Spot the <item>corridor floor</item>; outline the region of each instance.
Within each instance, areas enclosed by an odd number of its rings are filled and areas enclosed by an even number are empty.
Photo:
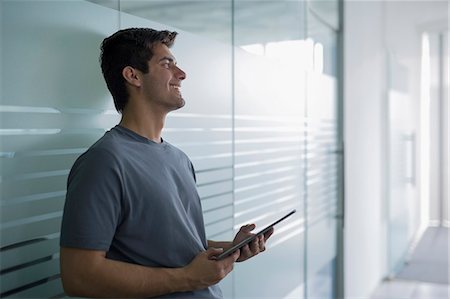
[[[450,298],[449,270],[449,228],[440,228],[430,227],[425,232],[415,249],[409,261],[394,279],[382,283],[373,294],[372,299],[445,299]]]

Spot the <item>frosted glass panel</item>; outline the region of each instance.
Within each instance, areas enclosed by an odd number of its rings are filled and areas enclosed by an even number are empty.
[[[68,172],[77,157],[119,119],[113,109],[112,101],[103,81],[98,61],[99,45],[103,38],[116,30],[118,25],[118,13],[84,1],[2,1],[1,7],[2,37],[1,99],[0,110],[1,127],[0,132],[1,143],[0,156],[1,182],[1,297],[53,297],[63,293],[59,273],[59,232]]]
[[[413,202],[415,198],[412,184],[414,175],[412,171],[414,165],[412,158],[415,146],[415,137],[410,128],[411,123],[408,119],[412,116],[410,111],[411,105],[411,101],[408,95],[402,92],[391,90],[389,94],[389,195],[388,199],[389,217],[389,263],[390,271],[394,272],[398,270],[403,263],[415,226],[415,219],[416,219]]]
[[[391,54],[388,61],[389,81],[387,103],[388,113],[388,155],[389,159],[388,176],[388,200],[387,204],[388,210],[388,257],[390,274],[393,274],[400,269],[404,262],[406,254],[418,225],[419,213],[417,199],[415,195],[415,162],[416,141],[414,129],[414,123],[412,98],[409,93],[409,85],[410,71],[396,59],[395,55]]]
[[[167,24],[163,24],[123,12],[121,12],[121,24],[123,28],[134,27],[149,27],[157,29],[176,30],[179,34],[176,41],[171,50],[178,61],[178,66],[186,72],[188,78],[182,82],[182,91],[186,104],[182,109],[169,114],[163,132],[163,138],[183,150],[191,159],[196,170],[198,190],[202,201],[207,238],[213,240],[233,240],[233,172],[232,165],[233,161],[232,152],[232,55],[229,44],[222,43],[184,30],[173,26],[173,20],[169,18]],[[225,296],[232,296],[232,274],[220,283]],[[137,5],[137,1],[128,3],[124,6],[127,12],[132,5]],[[157,2],[149,2],[148,7],[141,2],[149,11]],[[174,3],[173,9],[179,4]],[[204,6],[203,11],[210,6]]]
[[[302,155],[304,148],[302,112],[304,102],[305,78],[301,72],[295,72],[291,66],[281,64],[275,60],[250,54],[238,48],[235,53],[236,72],[235,77],[238,83],[236,87],[235,118],[235,218],[236,222],[235,229],[246,223],[255,222],[259,227],[263,227],[293,208],[298,211],[289,221],[278,226],[274,235],[268,244],[268,251],[262,256],[241,265],[236,270],[236,298],[246,298],[257,292],[259,297],[278,297],[286,295],[301,284],[303,280],[304,216],[303,207],[304,203],[303,184],[303,166]],[[251,274],[259,271],[261,264],[272,269],[263,276]],[[278,286],[273,289],[273,283]]]
[[[307,239],[307,278],[308,282],[307,293],[309,298],[333,298],[334,294],[333,288],[334,264],[337,252],[336,243],[337,224],[335,219],[337,211],[339,164],[336,109],[337,99],[336,78],[316,73],[308,73],[307,120],[307,144],[306,148],[307,164],[306,186],[307,194],[307,220],[308,224]]]
[[[275,233],[269,241],[265,253],[252,260],[238,265],[235,270],[235,298],[282,298],[294,292],[298,295],[304,280],[305,226],[304,211],[304,153],[305,149],[304,128],[306,80],[304,69],[305,61],[302,55],[306,50],[307,45],[304,39],[304,25],[302,21],[303,3],[292,1],[235,1],[235,9],[235,136],[235,178],[235,231],[243,224],[255,222],[261,228],[293,208],[298,210],[289,220],[276,227]]]
[[[337,243],[337,233],[341,222],[337,221],[340,176],[341,150],[338,138],[338,109],[337,68],[337,33],[329,27],[335,27],[338,13],[336,0],[325,3],[321,1],[311,1],[308,13],[308,38],[311,39],[313,63],[307,74],[307,106],[305,125],[306,123],[306,155],[307,235],[306,240],[307,246],[306,259],[307,279],[306,294],[307,298],[336,298],[335,281],[336,277]],[[330,18],[324,18],[327,14]]]
[[[191,159],[199,175],[197,180],[200,195],[204,204],[207,235],[213,239],[231,239],[233,219],[232,214],[232,137],[231,64],[231,53],[228,45],[213,41],[168,25],[162,24],[121,12],[121,23],[123,28],[134,27],[149,27],[159,29],[176,30],[179,34],[172,50],[178,62],[178,66],[186,72],[188,78],[183,82],[182,90],[186,103],[185,107],[169,115],[163,134],[163,138],[185,151]],[[223,204],[212,203],[220,199]]]
[[[102,77],[98,60],[100,42],[120,28],[137,27],[174,30],[180,33],[172,50],[187,77],[182,87],[187,106],[168,115],[163,137],[186,152],[194,163],[208,239],[230,241],[241,225],[252,222],[261,228],[293,208],[298,213],[278,226],[267,246],[268,250],[254,259],[236,265],[234,271],[220,283],[226,298],[280,298],[291,296],[298,298],[332,298],[336,256],[336,215],[338,174],[336,57],[336,32],[323,30],[323,20],[310,17],[306,23],[307,3],[303,1],[243,1],[237,0],[205,1],[201,0],[139,1],[99,0],[35,1],[1,1],[1,102],[0,106],[1,232],[1,297],[64,297],[59,274],[59,230],[66,189],[67,176],[74,160],[120,119]],[[327,12],[335,19],[336,13],[316,1],[309,6],[322,18]]]

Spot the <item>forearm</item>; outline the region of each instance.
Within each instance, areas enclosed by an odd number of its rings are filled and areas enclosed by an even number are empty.
[[[190,284],[189,278],[186,274],[183,268],[174,269],[166,268],[156,268],[148,267],[112,260],[107,258],[91,260],[69,259],[64,256],[69,249],[61,250],[61,264],[62,276],[64,287],[67,293],[72,296],[93,297],[151,297],[176,292],[188,291],[196,288]]]

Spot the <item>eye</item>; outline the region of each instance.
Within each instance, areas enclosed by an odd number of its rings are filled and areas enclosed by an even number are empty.
[[[170,68],[171,64],[170,60],[166,59],[162,61],[161,60],[161,65],[165,68]]]

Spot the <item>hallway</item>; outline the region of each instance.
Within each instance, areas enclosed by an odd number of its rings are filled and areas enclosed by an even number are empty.
[[[428,283],[421,282],[415,281],[411,281],[396,279],[392,279],[394,280],[384,282],[379,286],[374,294],[371,299],[445,299],[449,298],[450,293],[449,289],[449,285]]]
[[[438,299],[450,297],[449,270],[448,259],[449,261],[449,228],[439,227],[429,227],[423,235],[420,241],[414,250],[410,260],[394,279],[382,283],[377,289],[371,299]]]

